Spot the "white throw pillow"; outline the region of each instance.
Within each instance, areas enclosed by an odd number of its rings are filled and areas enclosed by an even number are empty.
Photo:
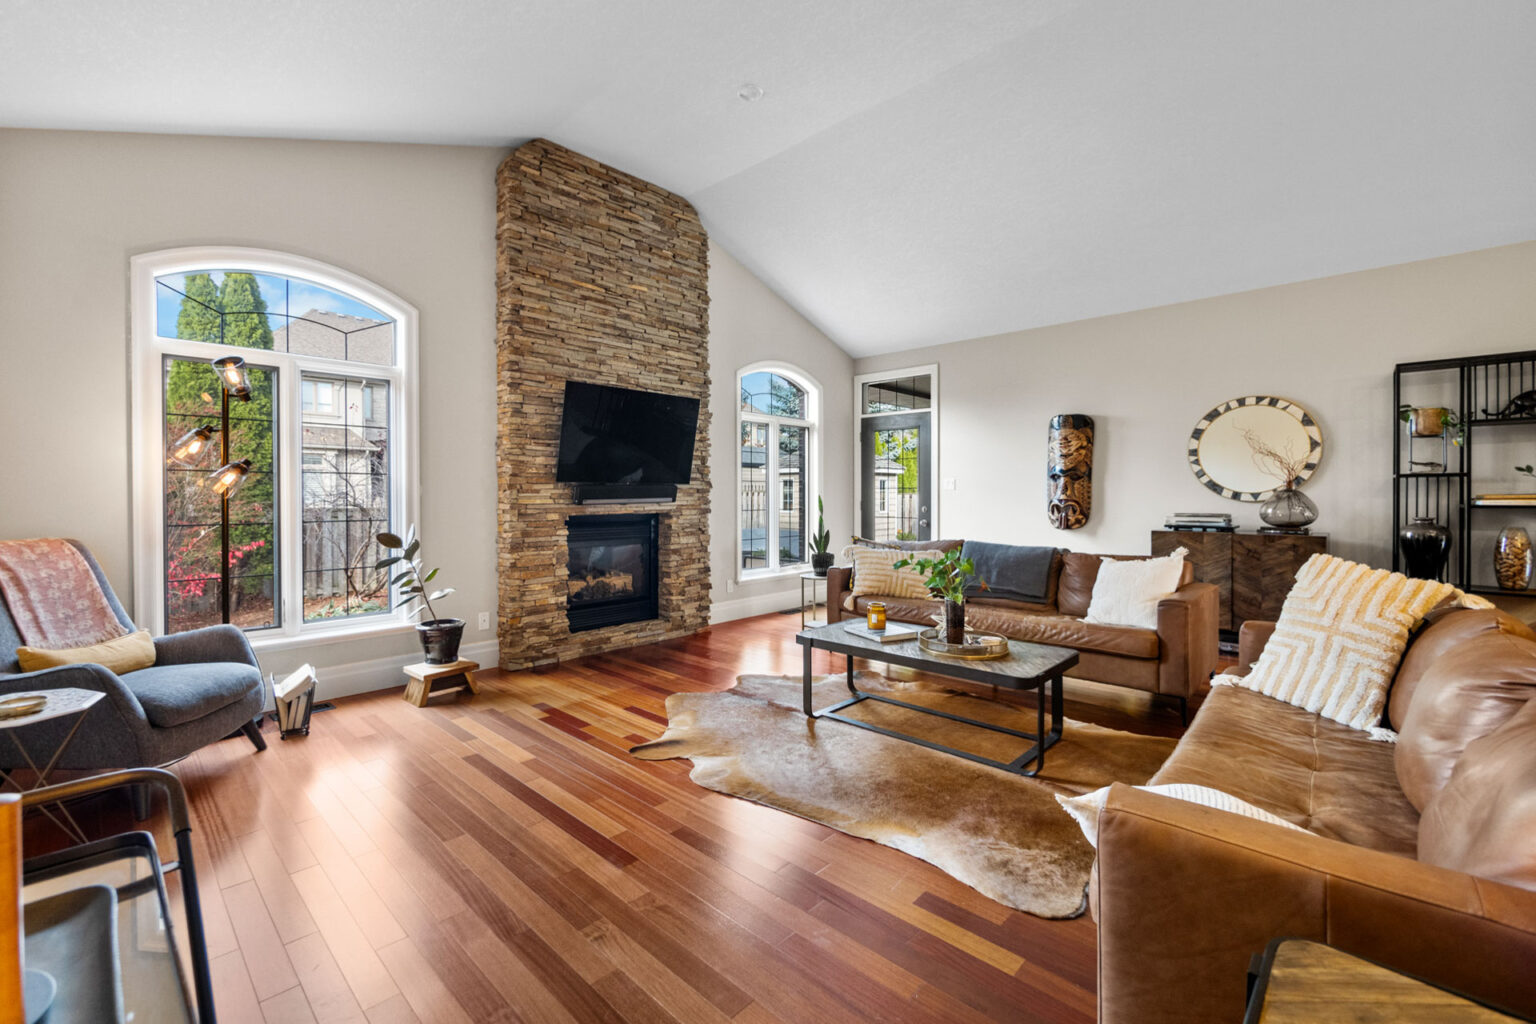
[[[910,567],[893,568],[893,563],[900,560],[937,560],[943,556],[939,550],[907,551],[894,549],[855,547],[852,551],[853,570],[851,592],[853,597],[866,595],[913,599],[926,599],[931,596],[924,582],[926,577]]]
[[[1103,558],[1094,586],[1085,621],[1090,623],[1129,626],[1157,629],[1157,602],[1177,591],[1187,550],[1181,546],[1170,554],[1159,558],[1124,560]]]
[[[1162,784],[1134,787],[1141,790],[1224,811],[1296,831],[1307,832],[1303,828],[1227,793],[1209,787],[1187,784]],[[1099,816],[1108,799],[1110,786],[1079,796],[1070,798],[1057,793],[1056,800],[1078,823],[1090,845],[1097,847]]]
[[[1391,733],[1375,729],[1382,717],[1388,691],[1411,632],[1437,604],[1460,593],[1449,584],[1413,578],[1326,555],[1313,555],[1298,572],[1295,583],[1285,600],[1276,627],[1251,671],[1244,677],[1218,676],[1212,685],[1232,685],[1253,690],[1382,739],[1391,739]]]

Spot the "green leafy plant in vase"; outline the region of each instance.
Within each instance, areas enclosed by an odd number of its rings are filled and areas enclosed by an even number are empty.
[[[1399,419],[1408,425],[1410,435],[1414,437],[1437,437],[1448,434],[1453,445],[1460,446],[1464,441],[1465,425],[1456,411],[1445,407],[1415,407],[1409,404],[1403,404],[1399,406]]]
[[[983,590],[989,589],[986,582],[977,577],[973,560],[963,557],[961,548],[952,548],[937,559],[921,558],[903,558],[892,564],[894,568],[910,567],[925,577],[924,583],[933,597],[944,601],[943,624],[946,642],[952,644],[964,644],[966,592],[967,586],[976,586]]]
[[[439,568],[425,570],[420,553],[421,547],[415,525],[411,523],[404,538],[390,532],[379,533],[375,539],[382,548],[400,553],[379,560],[375,565],[378,570],[399,568],[389,581],[389,587],[400,586],[404,604],[421,603],[408,614],[413,617],[425,612],[429,617],[416,625],[428,664],[450,664],[456,661],[465,623],[462,619],[440,618],[431,603],[455,592],[453,588],[441,588],[428,593],[427,586],[438,576]]]
[[[811,539],[811,562],[813,571],[817,576],[825,577],[835,558],[829,551],[830,534],[825,525],[823,500],[818,496],[818,515],[817,528]]]

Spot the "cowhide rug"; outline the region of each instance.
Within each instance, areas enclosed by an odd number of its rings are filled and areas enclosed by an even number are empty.
[[[1053,794],[1082,794],[1114,781],[1143,784],[1170,754],[1175,742],[1067,720],[1062,740],[1047,753],[1044,773],[1030,779],[830,720],[811,721],[800,711],[801,683],[798,678],[746,675],[727,692],[678,693],[667,697],[668,729],[659,739],[633,748],[632,754],[645,760],[691,759],[691,780],[709,789],[774,807],[917,856],[1003,904],[1051,919],[1081,914],[1094,852]],[[998,760],[1011,760],[1025,750],[1025,741],[867,700],[841,713]],[[1017,703],[1002,703],[928,683],[891,681],[869,673],[857,675],[859,688],[1028,732],[1034,729],[1034,708]],[[815,682],[815,706],[824,709],[847,695],[841,674]]]

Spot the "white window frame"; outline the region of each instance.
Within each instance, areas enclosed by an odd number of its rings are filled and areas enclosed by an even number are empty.
[[[943,484],[940,474],[940,389],[939,364],[933,363],[860,374],[853,377],[853,470],[852,493],[854,533],[859,536],[862,526],[862,432],[864,420],[927,411],[930,417],[929,423],[931,434],[930,477],[932,484],[930,515],[932,526],[932,539],[944,538],[940,517]],[[880,413],[865,413],[863,409],[863,384],[918,375],[929,375],[931,389],[929,410],[896,410]]]
[[[277,370],[278,423],[273,442],[280,470],[276,519],[281,626],[247,633],[254,650],[278,650],[414,628],[396,594],[392,613],[341,621],[303,622],[302,499],[302,375],[304,371],[387,380],[396,395],[389,411],[392,529],[419,521],[417,344],[418,314],[414,306],[356,274],[316,260],[269,250],[222,246],[196,246],[145,253],[131,259],[131,447],[132,453],[135,622],[158,636],[165,631],[163,498],[165,485],[163,360],[166,356],[210,360],[226,354],[239,354],[250,366]],[[358,299],[395,321],[396,360],[392,365],[377,365],[196,341],[160,338],[157,333],[156,279],[161,276],[214,269],[229,269],[301,279]]]
[[[736,372],[733,404],[736,410],[736,428],[733,446],[735,466],[735,568],[737,582],[798,575],[810,565],[810,539],[816,528],[809,515],[820,493],[821,389],[817,381],[801,368],[782,361],[762,361],[743,366]],[[802,499],[806,516],[806,529],[802,539],[806,560],[784,566],[778,565],[779,507],[783,502],[766,500],[775,493],[775,481],[779,481],[777,431],[779,425],[806,428],[807,434],[803,465]],[[743,569],[742,476],[739,458],[743,423],[766,424],[768,431],[765,459],[765,508],[768,520],[767,550],[769,567]],[[805,396],[804,418],[795,418],[743,411],[740,398],[742,377],[758,372],[769,372],[785,378],[801,388]]]

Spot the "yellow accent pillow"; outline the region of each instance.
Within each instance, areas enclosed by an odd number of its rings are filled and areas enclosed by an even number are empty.
[[[912,599],[927,599],[931,596],[924,582],[925,577],[910,567],[892,568],[895,562],[904,559],[926,559],[937,560],[943,556],[939,550],[907,551],[879,548],[855,547],[852,551],[853,570],[851,596],[872,595]]]
[[[71,664],[99,663],[115,674],[123,674],[154,665],[156,657],[153,641],[149,631],[141,630],[136,632],[86,647],[52,650],[22,646],[17,648],[16,656],[22,670],[28,672]]]
[[[1449,584],[1418,579],[1325,555],[1313,555],[1297,573],[1295,584],[1283,604],[1276,628],[1247,677],[1217,676],[1213,683],[1251,689],[1363,731],[1375,731],[1382,717],[1388,689],[1412,631],[1437,604],[1458,592]]]

